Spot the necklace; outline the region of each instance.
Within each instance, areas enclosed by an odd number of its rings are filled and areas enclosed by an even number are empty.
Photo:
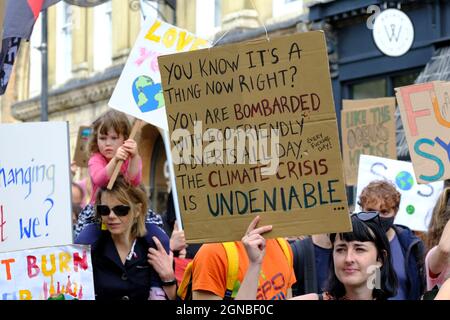
[[[127,261],[128,259],[128,261],[132,259],[133,257],[137,257],[136,253],[134,251],[135,246],[136,242],[136,238],[133,242],[132,246],[129,253],[126,258]]]

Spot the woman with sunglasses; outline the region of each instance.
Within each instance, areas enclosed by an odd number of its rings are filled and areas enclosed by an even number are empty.
[[[172,265],[172,256],[169,249],[169,240],[166,234],[158,227],[153,224],[145,223],[147,208],[147,199],[146,194],[142,187],[135,187],[126,182],[123,178],[119,177],[111,190],[104,188],[99,189],[96,198],[96,214],[102,223],[102,228],[96,225],[84,229],[74,242],[82,244],[91,244],[91,251],[96,299],[101,300],[135,300],[158,299],[174,299],[176,295],[176,283]],[[96,228],[98,232],[93,235],[92,228]]]
[[[397,280],[391,261],[389,243],[379,221],[378,212],[362,212],[351,216],[353,232],[331,234],[330,238],[333,248],[332,258],[330,264],[330,273],[325,292],[321,294],[313,293],[294,297],[293,300],[385,300],[396,294]],[[242,241],[246,248],[250,263],[248,271],[235,299],[255,299],[257,283],[253,283],[260,271],[260,263],[265,252],[265,240],[261,234],[273,229],[269,226],[256,228],[257,221],[255,217]]]

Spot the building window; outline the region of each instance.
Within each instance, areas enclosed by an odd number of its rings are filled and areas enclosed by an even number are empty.
[[[219,31],[221,24],[222,17],[221,10],[221,0],[196,0],[196,36],[203,38],[208,39],[215,35]]]
[[[273,17],[277,17],[285,15],[297,15],[302,13],[303,11],[303,0],[273,0],[272,4],[273,16]]]
[[[94,27],[93,25],[94,33],[94,42],[93,67],[95,71],[100,71],[105,69],[111,65],[112,61],[112,13],[111,0],[101,5],[96,6],[93,10],[94,10]]]
[[[65,82],[71,78],[72,72],[72,12],[72,6],[64,2],[57,3],[57,28],[56,51],[56,83],[61,84]]]
[[[359,99],[378,98],[387,96],[386,87],[386,79],[382,78],[382,79],[371,80],[362,82],[351,86],[352,99]]]
[[[349,93],[348,98],[353,99],[362,99],[377,98],[393,96],[395,95],[395,88],[409,85],[413,84],[419,75],[421,69],[416,69],[414,70],[410,70],[406,72],[389,75],[382,77],[384,78],[369,79],[361,80],[363,81],[354,82],[348,85]]]
[[[418,70],[406,74],[394,76],[392,78],[393,89],[395,90],[395,88],[409,85],[414,84],[415,80],[419,77],[420,71]]]

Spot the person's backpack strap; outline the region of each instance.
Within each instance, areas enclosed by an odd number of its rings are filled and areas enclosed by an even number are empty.
[[[193,261],[192,261],[188,263],[184,272],[183,278],[177,290],[177,296],[183,300],[191,300],[192,298],[192,275]]]
[[[314,248],[311,237],[308,237],[302,240],[296,239],[291,245],[294,257],[294,269],[297,281],[293,288],[293,295],[296,296],[305,294],[310,293],[318,293],[317,280],[317,276],[316,272]]]
[[[234,286],[238,277],[239,261],[238,251],[235,242],[224,242],[222,244],[226,252],[228,264],[226,282],[226,289],[224,299],[232,299],[236,296],[233,293]]]
[[[317,279],[315,259],[314,248],[313,242],[311,237],[308,237],[300,241],[300,249],[303,253],[304,260],[303,263],[304,267],[304,272],[303,277],[305,294],[310,293],[318,293]]]
[[[297,239],[291,243],[291,247],[293,252],[293,266],[297,282],[293,285],[292,290],[293,296],[303,295],[305,291],[304,288],[304,272],[305,274],[304,268],[305,266],[303,262],[304,260],[303,252],[301,249],[301,240]]]
[[[288,261],[289,266],[292,267],[293,267],[293,258],[289,249],[289,244],[286,239],[282,238],[277,238],[277,241],[278,243],[282,249]]]
[[[228,264],[226,279],[226,290],[224,295],[224,299],[234,299],[233,291],[236,281],[238,277],[239,261],[238,251],[235,242],[226,242],[222,244],[226,252]],[[192,281],[193,265],[193,261],[188,263],[184,272],[183,278],[178,288],[177,292],[177,296],[183,300],[192,300]]]

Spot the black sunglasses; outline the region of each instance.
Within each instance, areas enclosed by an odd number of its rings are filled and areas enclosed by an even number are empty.
[[[355,216],[360,220],[365,222],[369,221],[376,220],[377,223],[381,224],[381,221],[379,216],[379,212],[375,211],[364,211],[360,212],[351,214],[352,217]]]
[[[106,216],[109,215],[111,210],[115,213],[116,216],[127,216],[130,210],[130,206],[124,205],[118,205],[112,208],[106,205],[97,205],[96,208],[98,214],[102,216]]]

